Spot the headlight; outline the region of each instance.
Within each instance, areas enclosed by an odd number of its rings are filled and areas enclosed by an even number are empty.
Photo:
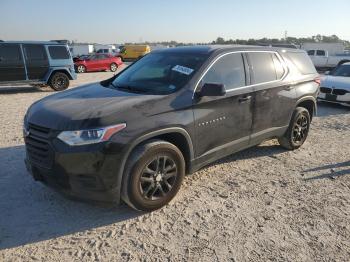
[[[73,146],[91,144],[97,143],[109,140],[111,136],[120,131],[126,127],[126,123],[116,125],[100,128],[84,130],[69,131],[65,131],[61,132],[58,136],[58,140],[59,139],[69,145]]]

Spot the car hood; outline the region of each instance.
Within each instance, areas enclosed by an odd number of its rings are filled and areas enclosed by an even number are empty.
[[[36,102],[29,108],[26,118],[28,122],[41,126],[57,130],[75,130],[94,127],[108,126],[128,121],[134,118],[145,117],[158,113],[162,110],[169,110],[169,104],[165,96],[155,95],[148,95],[131,93],[105,87],[98,83],[93,83],[49,96]],[[157,113],[154,106],[157,102]]]
[[[350,90],[350,77],[331,76],[327,76],[322,79],[321,80],[321,85],[322,87],[339,88],[343,89]]]

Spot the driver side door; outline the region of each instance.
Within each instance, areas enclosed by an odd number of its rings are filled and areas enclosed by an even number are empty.
[[[197,88],[196,92],[200,92],[200,88],[206,83],[224,84],[226,95],[215,97],[211,96],[198,98],[195,94],[193,107],[195,122],[195,141],[196,147],[195,154],[199,163],[208,163],[248,146],[252,127],[252,112],[253,90],[249,85],[249,78],[246,61],[242,53],[229,53],[223,55],[215,60],[202,78]]]

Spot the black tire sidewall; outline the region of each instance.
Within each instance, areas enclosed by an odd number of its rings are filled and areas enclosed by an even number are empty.
[[[57,72],[53,74],[50,79],[50,87],[56,91],[62,91],[68,88],[69,86],[69,78],[65,73],[59,72]],[[54,83],[55,79],[59,77],[61,77],[65,78],[66,85],[62,87],[56,87]]]
[[[293,149],[296,149],[302,146],[305,142],[308,136],[310,125],[311,120],[310,115],[307,109],[301,107],[297,107],[295,111],[290,125],[288,134],[288,138]],[[294,143],[293,138],[293,130],[295,123],[300,116],[300,115],[304,115],[307,119],[308,123],[307,132],[302,143]]]
[[[161,208],[172,200],[180,189],[185,173],[185,162],[180,150],[172,144],[165,142],[163,143],[162,142],[152,145],[146,146],[144,151],[135,161],[132,165],[129,173],[126,178],[126,192],[129,204],[136,209],[144,211],[152,211]],[[165,155],[172,158],[177,166],[178,170],[178,174],[174,185],[170,192],[164,197],[160,199],[156,200],[147,200],[141,196],[141,192],[139,186],[139,179],[144,168],[154,157],[159,154]]]

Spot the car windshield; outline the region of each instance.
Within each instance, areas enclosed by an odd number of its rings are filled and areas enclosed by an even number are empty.
[[[152,53],[146,56],[128,68],[116,77],[112,83],[115,88],[121,89],[132,92],[138,92],[152,94],[170,94],[182,88],[192,77],[207,58],[207,56],[202,54],[169,53]]]
[[[350,65],[342,65],[334,69],[331,73],[331,75],[335,76],[350,77]]]

